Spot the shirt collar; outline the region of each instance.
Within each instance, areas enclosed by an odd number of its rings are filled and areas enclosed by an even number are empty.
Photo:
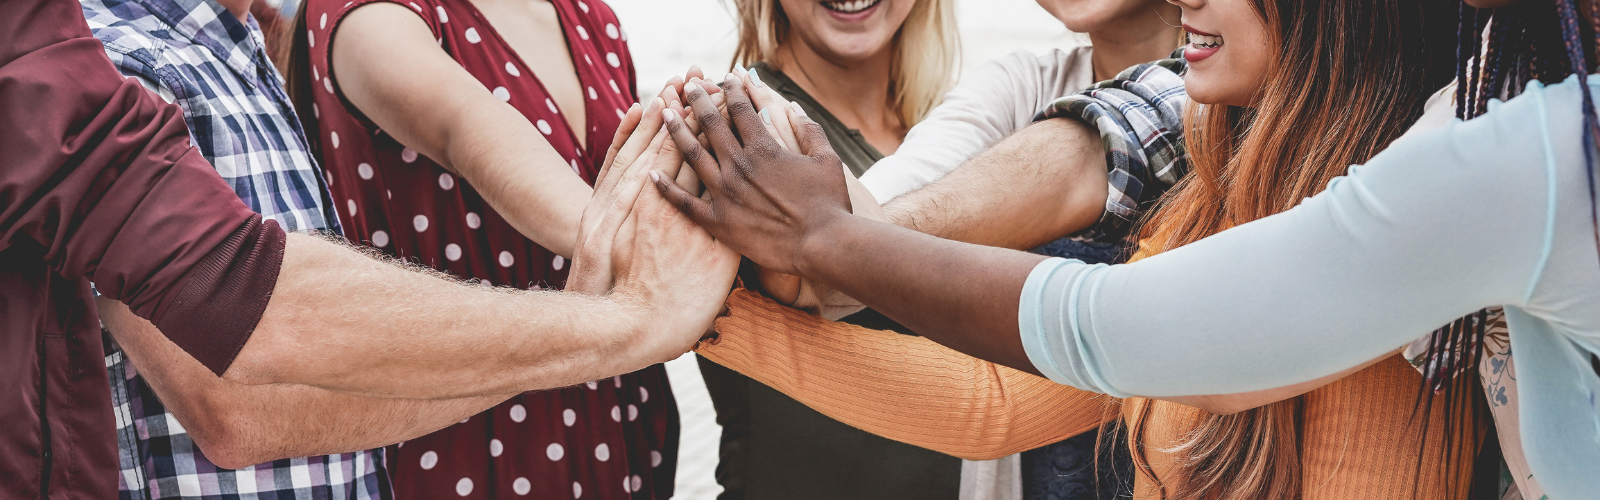
[[[243,23],[231,12],[214,0],[134,0],[145,5],[147,9],[173,28],[174,32],[206,48],[238,74],[254,82],[259,82],[260,69],[269,63],[265,60],[264,41],[259,26],[253,16],[248,15]]]

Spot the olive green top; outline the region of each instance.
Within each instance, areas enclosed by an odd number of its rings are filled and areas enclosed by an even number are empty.
[[[798,103],[812,120],[822,126],[831,145],[837,155],[855,176],[859,177],[885,156],[869,143],[858,130],[848,128],[797,84],[783,73],[763,62],[759,62],[749,66],[756,71],[760,79],[788,100]]]

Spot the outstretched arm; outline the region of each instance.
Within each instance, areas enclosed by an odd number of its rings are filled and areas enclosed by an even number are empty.
[[[933,183],[894,199],[882,208],[891,223],[934,236],[976,244],[1027,250],[1086,228],[1098,221],[1105,209],[1108,189],[1104,150],[1096,133],[1081,121],[1057,117],[1027,126]]]
[[[493,208],[524,236],[560,255],[572,257],[582,210],[593,192],[527,118],[509,104],[496,97],[439,46],[429,26],[410,8],[394,3],[374,3],[353,9],[336,29],[330,55],[331,75],[351,104],[395,139],[467,179]]]
[[[1322,377],[1375,358],[1439,324],[1486,305],[1525,302],[1537,273],[1552,193],[1539,176],[1509,173],[1506,166],[1549,162],[1552,177],[1559,162],[1523,138],[1528,131],[1578,129],[1574,112],[1549,126],[1534,114],[1532,98],[1524,96],[1485,118],[1405,141],[1297,208],[1132,265],[1109,267],[1043,259],[1012,251],[956,243],[848,216],[834,159],[815,125],[804,119],[803,156],[782,152],[747,133],[741,145],[718,117],[700,114],[717,158],[678,140],[711,194],[709,201],[689,197],[670,184],[657,184],[686,213],[761,265],[792,271],[831,284],[944,345],[1010,366],[1042,371],[1058,382],[1113,395],[1215,394],[1265,389]],[[733,126],[747,131],[755,123],[735,80],[725,90]],[[1557,144],[1579,144],[1575,132],[1552,139]],[[1161,304],[1160,314],[1152,314],[1146,305]],[[1317,293],[1315,301],[1296,290]]]
[[[491,407],[515,394],[440,400],[394,399],[360,397],[297,384],[246,385],[219,378],[172,343],[147,321],[132,314],[124,304],[102,298],[96,301],[101,320],[129,357],[136,360],[139,372],[212,462],[221,467],[234,469],[284,458],[343,453],[389,445],[433,432]]]

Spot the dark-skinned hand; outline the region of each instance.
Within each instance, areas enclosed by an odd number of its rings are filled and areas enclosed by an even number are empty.
[[[673,177],[652,172],[651,179],[667,200],[726,245],[764,267],[791,274],[805,275],[802,249],[810,238],[822,232],[829,224],[850,217],[851,206],[841,161],[831,148],[821,127],[796,108],[791,118],[800,153],[789,152],[770,136],[740,77],[730,74],[721,86],[728,115],[726,120],[706,91],[692,84],[684,88],[691,109],[713,151],[707,152],[679,116],[666,116],[667,131],[704,185],[708,200],[697,197],[673,182]]]

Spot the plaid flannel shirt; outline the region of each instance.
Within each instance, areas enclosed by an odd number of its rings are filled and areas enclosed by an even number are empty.
[[[1063,253],[1059,247],[1077,245],[1070,253],[1084,254],[1082,245],[1113,250],[1119,255],[1094,260],[1109,262],[1125,256],[1135,235],[1131,234],[1142,217],[1168,189],[1188,173],[1188,163],[1183,140],[1183,113],[1187,100],[1183,77],[1188,67],[1179,50],[1172,58],[1136,66],[1124,71],[1115,78],[1053,102],[1036,116],[1035,121],[1064,117],[1080,120],[1097,129],[1106,151],[1109,191],[1105,212],[1094,225],[1035,251],[1053,255]]]
[[[279,75],[266,56],[263,34],[252,17],[243,22],[213,0],[81,0],[87,23],[119,70],[182,109],[194,143],[247,205],[291,231],[340,231],[320,167],[315,163]],[[236,470],[220,469],[206,459],[174,416],[168,411],[109,336],[105,336],[108,368],[117,426],[121,499],[334,499],[391,497],[381,449],[336,455],[287,459]]]

